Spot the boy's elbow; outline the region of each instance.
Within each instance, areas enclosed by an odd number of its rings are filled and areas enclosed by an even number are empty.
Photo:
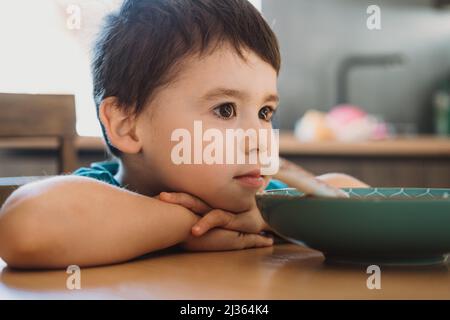
[[[7,240],[7,244],[2,244],[0,248],[0,256],[5,262],[9,267],[16,268],[31,268],[35,266],[35,259],[38,255],[38,251],[35,244],[26,237],[19,233],[15,233],[14,235],[5,238],[1,237],[1,241]]]
[[[21,199],[21,194],[12,194],[10,199],[3,206],[0,211],[0,256],[10,267],[23,268],[32,267],[35,258],[39,256],[42,239],[39,234],[40,229],[37,224],[36,215],[37,217],[36,207],[34,203],[35,199],[31,198],[27,199]]]

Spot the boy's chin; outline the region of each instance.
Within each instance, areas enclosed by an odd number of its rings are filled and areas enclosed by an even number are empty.
[[[248,196],[244,196],[240,195],[242,196],[224,197],[220,199],[215,199],[208,202],[212,208],[222,209],[226,211],[238,213],[243,212],[250,210],[253,206],[255,201],[254,197]]]

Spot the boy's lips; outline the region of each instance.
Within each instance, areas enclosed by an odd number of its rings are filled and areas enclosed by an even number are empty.
[[[264,176],[261,175],[261,173],[260,169],[255,169],[244,174],[236,176],[233,178],[237,181],[242,185],[246,187],[258,189],[262,187],[265,183]]]

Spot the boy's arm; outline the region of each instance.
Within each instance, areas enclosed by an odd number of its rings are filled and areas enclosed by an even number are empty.
[[[48,179],[23,186],[13,193],[0,210],[0,255],[11,267],[28,268],[65,268],[69,265],[89,266],[122,262],[149,252],[169,247],[184,241],[189,237],[191,228],[199,218],[194,213],[186,208],[141,195],[88,178],[71,176]]]
[[[328,173],[316,177],[316,178],[321,180],[334,187],[341,188],[369,188],[370,186],[364,182],[352,176],[346,174],[340,173]]]
[[[341,173],[327,173],[315,177],[321,180],[334,187],[340,188],[353,187],[370,187],[369,185],[362,181],[354,177],[347,174]],[[286,159],[280,157],[280,170],[290,170],[299,172],[306,176],[315,176],[314,174],[306,170],[302,167],[293,162]]]

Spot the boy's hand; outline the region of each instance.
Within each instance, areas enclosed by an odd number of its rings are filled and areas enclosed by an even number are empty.
[[[338,187],[331,184],[327,183],[326,179],[320,179],[297,165],[285,159],[280,159],[280,169],[273,177],[287,184],[288,186],[293,187],[307,195],[336,198],[348,198],[349,195]]]
[[[250,210],[242,213],[233,213],[218,209],[213,209],[201,200],[194,196],[184,193],[172,193],[162,192],[159,196],[160,200],[186,207],[197,214],[203,216],[192,228],[191,232],[195,236],[202,236],[212,228],[219,227],[226,229],[248,233],[259,233],[264,230],[270,230],[270,228],[263,219],[260,212],[255,203],[254,207]]]
[[[217,229],[210,230],[201,236],[192,236],[191,234],[187,240],[180,244],[181,248],[191,251],[213,251],[236,250],[251,248],[267,247],[273,245],[273,238],[264,236],[258,234],[244,233],[235,231],[217,228]]]

